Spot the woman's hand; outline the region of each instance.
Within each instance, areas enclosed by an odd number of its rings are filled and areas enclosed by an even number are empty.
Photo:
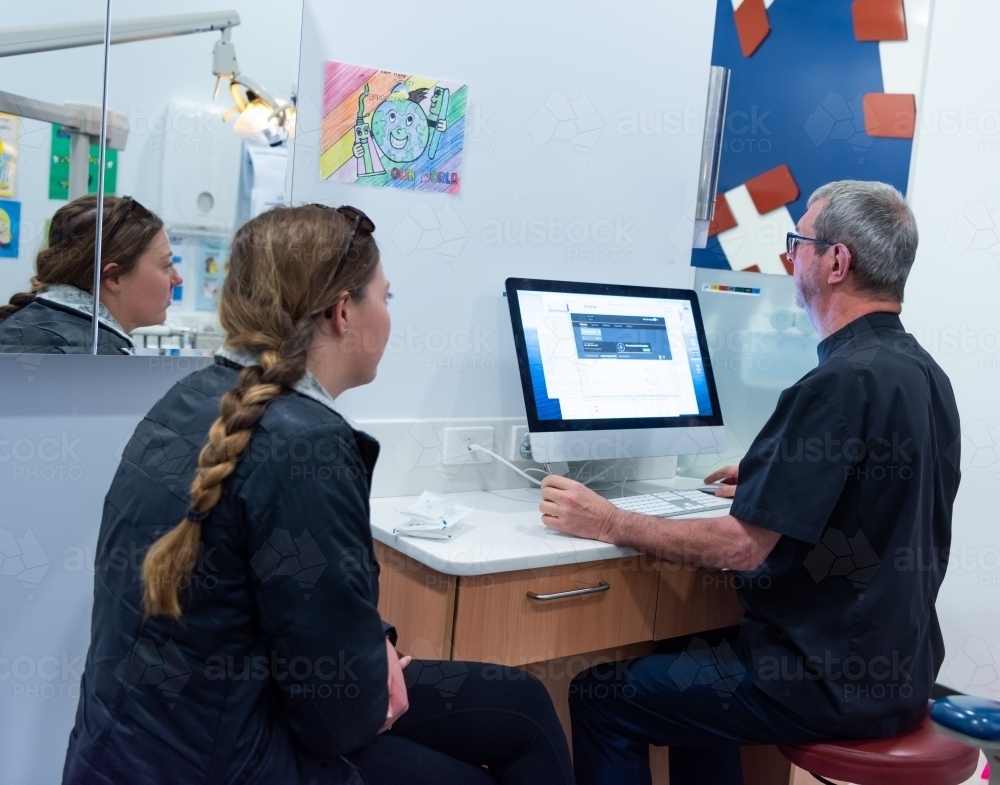
[[[411,656],[405,656],[401,660],[391,642],[386,638],[388,669],[388,680],[389,702],[386,720],[379,733],[383,733],[391,728],[394,723],[409,708],[407,691],[403,671],[411,661]]]
[[[715,496],[725,497],[729,498],[735,495],[738,478],[738,466],[730,466],[721,468],[704,478],[704,484],[711,484],[720,481],[720,485],[715,490]]]

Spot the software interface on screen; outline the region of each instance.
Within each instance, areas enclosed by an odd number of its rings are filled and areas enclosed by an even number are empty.
[[[583,294],[519,290],[517,294],[538,420],[570,420],[648,418],[712,415],[712,407],[690,301],[597,294]]]

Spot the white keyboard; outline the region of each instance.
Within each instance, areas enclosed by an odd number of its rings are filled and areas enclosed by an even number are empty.
[[[706,494],[696,490],[682,490],[680,491],[637,495],[609,500],[618,508],[646,515],[658,517],[670,517],[728,508],[733,500]]]

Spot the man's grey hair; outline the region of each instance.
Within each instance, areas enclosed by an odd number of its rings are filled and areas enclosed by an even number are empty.
[[[808,208],[820,199],[825,201],[814,222],[814,233],[817,238],[846,245],[851,253],[851,265],[858,288],[874,298],[902,302],[905,284],[914,259],[918,243],[918,233],[915,218],[903,195],[891,185],[880,182],[844,180],[829,183],[815,190],[808,200]]]

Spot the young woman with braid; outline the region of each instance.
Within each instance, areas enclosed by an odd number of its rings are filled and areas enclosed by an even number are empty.
[[[13,295],[7,305],[0,305],[0,353],[37,353],[90,354],[93,348],[93,285],[96,244],[97,197],[85,195],[57,210],[51,222],[46,245],[38,252],[29,291]],[[172,263],[171,248],[161,219],[130,197],[105,197],[98,327],[98,354],[132,354],[133,343],[129,333],[140,327],[164,323],[173,288],[183,282]]]
[[[303,783],[400,784],[572,783],[566,740],[543,685],[523,672],[473,663],[417,661],[396,657],[393,629],[378,617],[378,572],[370,532],[368,495],[379,444],[338,415],[334,401],[342,391],[372,382],[389,336],[388,291],[369,219],[354,209],[311,206],[272,209],[236,232],[219,312],[228,338],[212,364],[177,383],[138,425],[107,495],[99,538],[91,642],[64,771],[64,783]]]

